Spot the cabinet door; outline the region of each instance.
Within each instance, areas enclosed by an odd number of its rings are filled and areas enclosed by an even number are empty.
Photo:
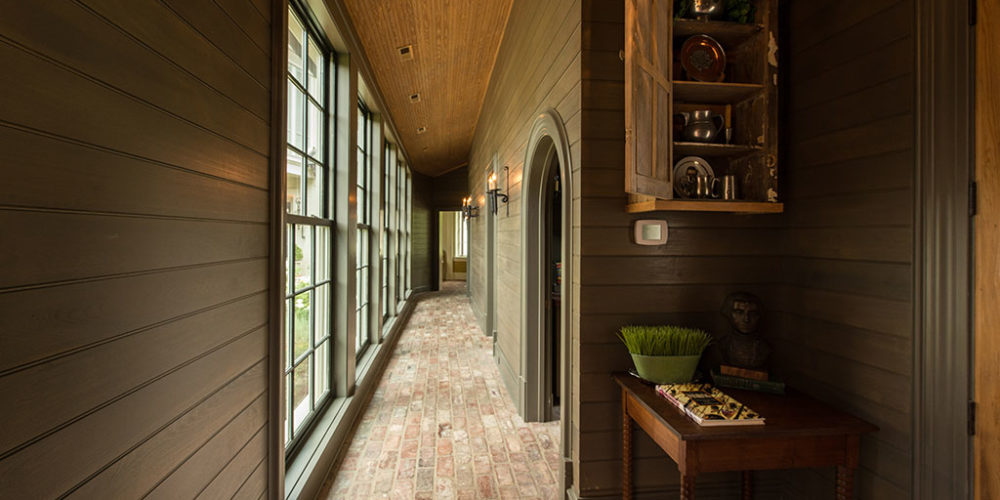
[[[625,0],[626,33],[625,53],[626,192],[666,199],[673,198],[671,135],[672,116],[671,109],[671,56],[672,0]]]

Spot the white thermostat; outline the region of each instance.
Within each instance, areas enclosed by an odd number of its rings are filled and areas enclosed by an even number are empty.
[[[663,245],[667,242],[668,234],[667,222],[664,220],[637,220],[634,224],[634,235],[635,243],[641,245]]]

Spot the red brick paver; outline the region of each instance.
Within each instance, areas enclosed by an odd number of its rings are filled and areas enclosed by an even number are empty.
[[[558,499],[559,423],[526,423],[519,417],[499,375],[492,354],[492,340],[475,324],[463,283],[446,283],[442,291],[420,300],[406,326],[369,407],[365,411],[340,468],[329,477],[320,499]]]

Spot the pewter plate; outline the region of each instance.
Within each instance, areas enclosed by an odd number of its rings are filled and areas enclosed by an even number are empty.
[[[699,175],[705,175],[710,177],[714,177],[714,171],[711,166],[704,158],[697,156],[687,156],[678,161],[675,165],[673,172],[673,184],[675,194],[680,198],[686,198],[691,199],[696,198],[696,177]]]

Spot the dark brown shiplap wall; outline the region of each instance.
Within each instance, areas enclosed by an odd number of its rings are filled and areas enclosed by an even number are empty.
[[[521,180],[529,135],[536,117],[548,109],[555,109],[565,123],[574,167],[579,164],[580,110],[580,79],[581,1],[518,1],[514,2],[476,130],[468,167],[468,188],[482,215],[470,222],[470,293],[473,309],[481,322],[486,313],[486,217],[492,217],[485,202],[484,191],[487,174],[495,153],[499,162],[498,184],[501,190],[508,189],[502,166],[510,166],[508,206],[501,206],[496,218],[497,226],[497,362],[506,387],[515,403],[521,404],[522,394],[520,311],[521,209]]]
[[[814,2],[788,2],[787,74],[787,154],[784,194],[786,205],[782,283],[769,310],[775,347],[774,362],[790,384],[876,423],[882,431],[862,439],[862,459],[857,481],[858,498],[899,499],[910,497],[912,445],[913,283],[914,156],[914,3],[910,0],[826,0]],[[789,474],[787,493],[794,498],[811,498],[828,493],[834,474],[824,470]]]
[[[434,264],[433,245],[434,230],[436,226],[434,219],[436,217],[433,205],[433,178],[411,170],[412,180],[411,231],[411,287],[414,292],[430,291],[437,284],[433,268]]]
[[[67,494],[103,498],[226,496],[257,499],[267,488],[267,295],[270,72],[270,1],[230,0],[215,2],[94,0],[38,2],[4,2],[0,24],[0,139],[3,180],[0,184],[0,223],[4,242],[0,254],[0,399],[3,403],[0,449],[0,497],[43,498]]]
[[[461,167],[445,174],[433,178],[433,195],[432,202],[435,209],[452,211],[461,209],[462,200],[469,195],[468,182],[468,167]]]

